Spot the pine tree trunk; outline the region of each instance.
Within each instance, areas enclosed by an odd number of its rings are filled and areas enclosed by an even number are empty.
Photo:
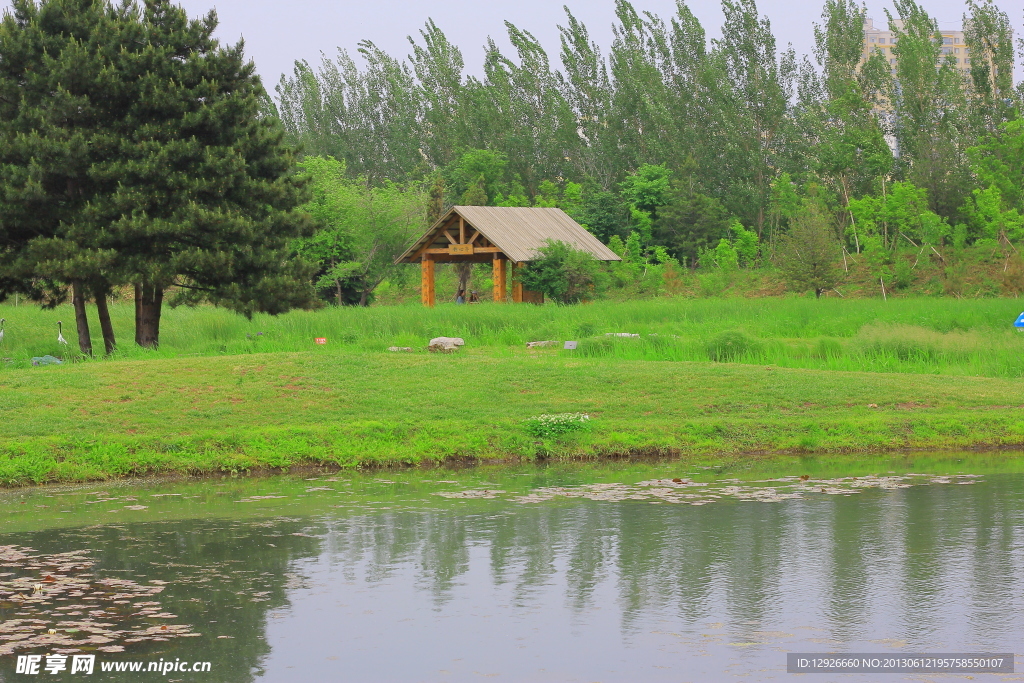
[[[85,356],[92,356],[92,347],[86,308],[86,302],[83,290],[83,286],[80,282],[76,281],[72,283],[73,295],[73,303],[75,314],[77,331],[80,350]]]
[[[159,330],[163,293],[163,288],[150,283],[146,282],[135,284],[135,302],[136,344],[143,347],[156,349],[159,345]]]
[[[116,345],[115,336],[110,319],[109,310],[106,297],[108,293],[106,289],[97,288],[94,295],[105,348],[105,352],[108,356],[114,352]]]

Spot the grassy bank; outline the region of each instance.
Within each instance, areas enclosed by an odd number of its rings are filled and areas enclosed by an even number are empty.
[[[467,459],[487,461],[648,453],[676,454],[690,458],[741,452],[827,452],[1024,445],[1024,387],[1007,378],[808,370],[738,363],[696,363],[571,356],[559,350],[499,352],[469,348],[457,355],[395,354],[329,348],[312,352],[110,361],[20,369],[0,373],[0,481],[6,484],[77,480],[165,472],[240,471],[320,463],[345,467]],[[541,413],[588,412],[592,429],[552,441],[528,436],[521,421]]]

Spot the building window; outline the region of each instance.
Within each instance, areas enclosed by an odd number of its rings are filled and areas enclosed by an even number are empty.
[[[955,48],[954,51],[957,54],[961,53],[959,48]]]
[[[895,64],[896,59],[890,59],[890,64]]]
[[[877,39],[875,37],[871,37],[870,40],[871,43],[875,43]]]
[[[943,44],[948,45],[953,44],[953,38],[951,37],[943,37]]]

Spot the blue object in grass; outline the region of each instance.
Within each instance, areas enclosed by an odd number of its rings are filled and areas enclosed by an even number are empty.
[[[46,355],[42,357],[33,357],[31,360],[33,366],[48,365],[54,364],[59,365],[63,364],[62,360],[51,355]]]
[[[1016,320],[1014,324],[1015,327],[1020,328],[1024,328],[1024,313],[1021,313]]]

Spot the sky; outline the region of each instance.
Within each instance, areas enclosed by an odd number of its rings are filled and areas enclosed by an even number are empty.
[[[220,23],[217,36],[230,43],[244,37],[247,53],[254,61],[268,89],[272,91],[283,72],[291,73],[295,60],[304,59],[316,66],[323,53],[333,58],[340,47],[355,55],[358,42],[366,38],[393,56],[405,57],[411,50],[406,36],[415,36],[431,17],[451,41],[462,49],[468,73],[481,76],[485,42],[489,35],[511,56],[504,23],[506,19],[539,39],[555,65],[560,45],[557,25],[566,23],[563,3],[585,24],[606,55],[611,44],[615,0],[371,0],[179,0],[191,15],[197,16],[216,8]],[[795,0],[759,0],[758,9],[769,18],[780,50],[791,42],[799,55],[813,53],[813,22],[820,21],[820,3]],[[963,0],[923,0],[923,4],[939,22],[940,29],[959,29],[965,9]],[[718,36],[723,17],[718,0],[691,0],[690,6],[711,39]],[[675,13],[675,0],[633,0],[638,11],[649,11],[667,20]],[[1022,22],[1020,0],[995,0],[1002,9],[1009,13],[1019,36]],[[868,15],[875,19],[876,26],[885,22],[884,8],[892,6],[880,0],[868,1]],[[9,7],[8,0],[0,0],[0,7]]]

